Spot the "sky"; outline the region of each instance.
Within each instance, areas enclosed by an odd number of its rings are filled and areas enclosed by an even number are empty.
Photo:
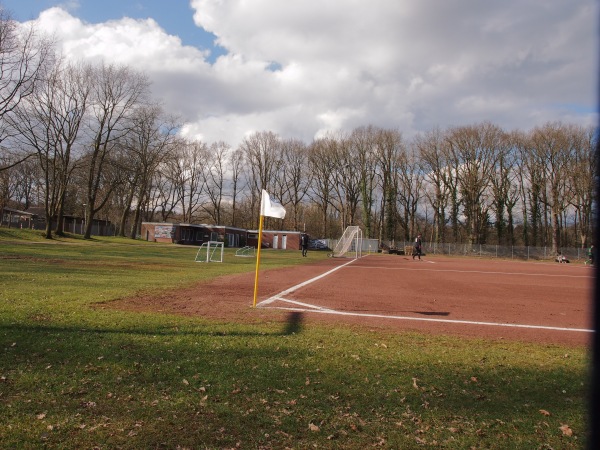
[[[0,0],[0,4],[20,23],[36,20],[38,28],[56,38],[61,52],[70,59],[131,66],[148,76],[154,98],[162,103],[166,111],[181,117],[183,136],[209,143],[223,141],[236,148],[249,133],[272,130],[284,139],[293,138],[308,142],[331,133],[347,132],[366,125],[399,130],[408,139],[433,129],[477,124],[487,120],[505,129],[526,131],[549,122],[558,121],[586,126],[598,124],[598,78],[599,66],[598,25],[600,2],[593,0],[392,0]]]

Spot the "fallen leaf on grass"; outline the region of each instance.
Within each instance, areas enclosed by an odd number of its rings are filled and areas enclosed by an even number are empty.
[[[546,410],[542,409],[539,410],[539,411],[542,415],[546,416],[550,416],[552,414]]]
[[[319,426],[312,423],[309,423],[309,430],[315,432],[321,431],[320,430]]]
[[[43,420],[46,416],[46,413],[40,413],[42,414],[39,414],[35,417],[39,420]]]
[[[565,436],[572,436],[573,432],[571,428],[566,424],[564,424],[559,428]]]
[[[413,387],[416,389],[419,389],[419,386],[417,384],[417,378],[412,378],[413,383]]]

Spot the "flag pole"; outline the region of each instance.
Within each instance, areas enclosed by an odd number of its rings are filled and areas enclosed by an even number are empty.
[[[259,235],[258,240],[257,257],[256,264],[255,279],[254,290],[253,307],[257,306],[256,305],[258,289],[259,268],[260,264],[260,255],[262,242],[263,226],[264,216],[260,214],[259,227]]]

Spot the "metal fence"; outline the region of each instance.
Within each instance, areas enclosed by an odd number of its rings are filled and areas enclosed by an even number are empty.
[[[533,260],[555,260],[557,255],[552,251],[551,247],[513,246],[489,245],[475,244],[477,245],[445,243],[424,243],[422,245],[423,254],[469,256],[508,259]],[[559,250],[569,261],[585,261],[587,258],[587,249],[572,247],[564,247]],[[413,243],[406,241],[401,248],[413,245]]]
[[[551,247],[515,246],[487,245],[478,244],[474,245],[450,243],[442,243],[422,242],[422,255],[443,255],[466,256],[508,259],[531,260],[549,260],[554,261],[557,255],[553,253]],[[586,261],[588,258],[588,250],[583,248],[571,247],[564,247],[560,249],[563,256],[570,261]],[[377,253],[380,249],[378,239],[362,239],[362,253]],[[414,245],[413,241],[397,241],[393,243],[384,242],[385,246],[398,249],[402,254],[405,247]],[[335,247],[337,240],[331,239],[324,240],[330,249]]]

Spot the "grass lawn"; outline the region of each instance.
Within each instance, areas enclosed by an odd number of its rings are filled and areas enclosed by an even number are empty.
[[[195,248],[113,238],[43,240],[38,233],[0,228],[0,448],[121,448],[125,449],[326,448],[361,449],[372,447],[392,448],[505,449],[585,449],[589,351],[579,348],[467,339],[419,334],[361,330],[350,326],[306,326],[292,334],[279,323],[255,325],[215,323],[202,318],[127,312],[93,308],[94,303],[193,284],[210,277],[254,270],[254,258],[235,258],[227,248],[224,264],[194,264]],[[260,269],[311,262],[292,252],[264,252]]]

